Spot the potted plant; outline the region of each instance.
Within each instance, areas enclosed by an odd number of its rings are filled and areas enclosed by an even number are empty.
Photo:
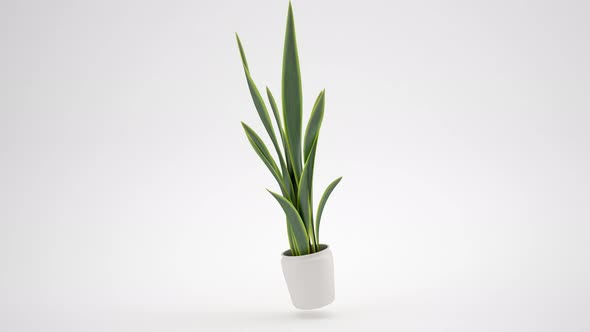
[[[314,219],[312,189],[314,164],[320,129],[324,114],[325,90],[320,92],[314,104],[305,130],[302,135],[302,87],[292,6],[289,2],[283,57],[281,102],[282,115],[270,89],[266,88],[266,93],[280,139],[279,143],[265,102],[252,78],[241,41],[236,33],[237,42],[249,90],[258,114],[275,150],[278,160],[278,165],[260,136],[252,129],[242,122],[248,140],[279,185],[281,194],[269,191],[285,212],[288,238],[290,249],[283,252],[281,261],[284,275],[294,307],[301,309],[314,309],[330,304],[334,299],[334,282],[333,259],[329,246],[320,242],[319,236],[321,216],[328,198],[340,181],[341,177],[329,184],[321,197]]]

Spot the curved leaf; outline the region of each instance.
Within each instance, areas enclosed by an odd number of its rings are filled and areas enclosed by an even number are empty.
[[[244,123],[242,121],[242,125],[245,131],[246,135],[248,139],[255,151],[259,156],[265,164],[279,184],[281,190],[285,195],[289,192],[285,186],[281,177],[281,175],[275,162],[263,141],[256,133],[256,132]]]
[[[342,177],[339,177],[331,183],[329,184],[321,198],[319,204],[317,212],[316,227],[316,233],[315,231],[316,239],[316,243],[320,244],[319,243],[319,232],[321,217],[326,203],[330,195],[334,189],[338,184],[341,181]]]
[[[236,34],[237,41],[244,70],[246,76],[247,82],[252,99],[259,116],[266,130],[274,144],[276,141],[276,137],[272,125],[269,114],[263,99],[260,94],[258,89],[252,79],[247,62],[244,50],[241,42],[238,35]]]
[[[279,159],[282,173],[287,175],[287,168],[279,145],[275,134],[269,114],[263,99],[251,76],[243,47],[238,35],[236,34],[236,38],[240,54],[250,93],[254,104],[260,118],[270,138]]]
[[[309,243],[309,239],[306,232],[305,227],[301,218],[295,207],[286,199],[284,197],[269,190],[266,190],[272,194],[279,203],[283,209],[287,217],[287,221],[292,231],[294,244],[300,255],[305,255],[310,253]]]
[[[318,96],[315,102],[305,131],[304,142],[304,156],[306,163],[311,150],[314,143],[319,134],[320,129],[324,114],[325,96],[325,90],[322,90]]]

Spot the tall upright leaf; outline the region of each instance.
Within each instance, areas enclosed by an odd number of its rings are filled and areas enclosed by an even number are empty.
[[[283,175],[284,181],[288,189],[292,190],[290,194],[293,202],[295,201],[295,197],[297,181],[293,178],[291,176],[293,173],[292,159],[289,157],[287,141],[285,133],[282,126],[280,113],[277,104],[273,95],[268,87],[266,87],[267,96],[272,109],[276,124],[278,128],[281,138],[283,146],[285,152],[286,166],[286,171],[283,171]]]
[[[292,226],[290,224],[288,221],[288,217],[287,220],[288,235],[291,239],[290,246],[292,254],[297,256],[302,254],[299,252],[299,248],[294,244],[296,244],[295,237]]]
[[[316,232],[315,230],[316,241],[319,245],[319,233],[321,217],[326,203],[330,195],[334,189],[338,184],[341,181],[342,177],[339,177],[331,183],[329,184],[321,198],[319,204],[317,212],[316,223]]]
[[[299,209],[307,231],[308,236],[312,241],[312,249],[316,249],[315,239],[316,239],[314,228],[311,195],[311,188],[312,190],[311,182],[312,178],[311,175],[313,171],[313,161],[315,158],[316,144],[313,144],[310,155],[303,169],[298,191],[299,205]]]
[[[306,232],[305,227],[301,218],[295,207],[286,199],[282,196],[271,191],[269,191],[275,198],[279,203],[287,216],[287,221],[292,231],[293,237],[293,241],[300,255],[305,255],[310,253],[309,240]]]
[[[266,87],[266,91],[268,99],[272,109],[275,120],[276,126],[278,127],[279,131],[284,147],[286,148],[285,136],[282,123],[281,122],[281,118],[279,110],[275,99],[272,93],[268,87]]]
[[[299,253],[297,247],[296,247],[293,233],[292,228],[287,219],[286,226],[287,224],[287,231],[290,249],[291,249],[293,255],[299,255]]]
[[[282,97],[283,113],[285,125],[285,131],[287,138],[288,152],[293,163],[293,170],[296,179],[299,179],[302,169],[301,146],[302,124],[302,93],[301,78],[297,47],[293,14],[291,3],[289,3],[288,13],[285,37],[283,59],[282,84]]]

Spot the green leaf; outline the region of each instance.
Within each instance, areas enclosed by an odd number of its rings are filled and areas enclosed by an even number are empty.
[[[243,66],[246,71],[250,71],[249,70],[245,54],[244,50],[242,45],[238,34],[236,32],[236,38],[238,45],[239,50],[242,61]]]
[[[318,96],[314,104],[306,129],[304,139],[304,157],[306,162],[309,155],[315,140],[317,139],[322,122],[324,114],[325,94],[325,90],[322,90]]]
[[[288,189],[291,189],[289,197],[293,198],[292,201],[295,201],[294,195],[297,181],[294,180],[290,175],[293,173],[291,159],[288,152],[288,147],[285,133],[281,124],[281,119],[279,110],[277,104],[273,95],[268,87],[266,87],[267,96],[272,109],[276,124],[280,134],[283,147],[285,152],[286,164],[286,170],[283,170],[283,179]]]
[[[311,197],[313,165],[313,161],[315,158],[317,139],[311,148],[310,155],[305,165],[302,173],[301,180],[298,190],[299,205],[302,218],[306,228],[308,236],[314,243],[316,238],[314,232],[313,218]]]
[[[287,195],[289,191],[287,189],[284,184],[277,166],[266,146],[260,137],[256,134],[257,133],[244,123],[242,121],[242,125],[245,131],[246,135],[248,139],[255,151],[259,156],[265,164],[279,184],[283,193]]]
[[[272,109],[276,124],[279,130],[280,135],[281,133],[281,138],[285,147],[286,147],[285,137],[284,134],[283,127],[282,127],[280,115],[277,104],[273,95],[268,87],[266,87],[267,96]]]
[[[284,197],[269,190],[266,190],[272,194],[279,203],[283,209],[287,217],[287,221],[292,231],[293,237],[293,241],[296,248],[300,255],[305,255],[310,253],[309,243],[309,239],[307,235],[305,227],[301,218],[299,214],[293,204],[286,199]]]
[[[292,255],[298,256],[300,254],[295,244],[295,239],[291,225],[290,225],[287,220],[287,226],[289,241],[289,243]]]
[[[282,82],[282,102],[286,136],[287,140],[288,152],[292,161],[295,178],[299,179],[302,169],[301,146],[302,124],[302,93],[301,78],[297,47],[293,14],[291,3],[289,5],[285,37],[283,59]]]
[[[342,177],[339,177],[331,183],[329,184],[321,198],[319,203],[316,220],[316,233],[315,231],[316,239],[316,243],[320,244],[319,243],[319,233],[321,217],[326,203],[330,195],[334,189],[338,184],[341,181]]]
[[[243,47],[238,35],[236,34],[237,41],[247,82],[252,99],[259,116],[269,136],[277,154],[280,163],[282,174],[289,174],[279,145],[275,134],[269,114],[263,99],[251,76]]]

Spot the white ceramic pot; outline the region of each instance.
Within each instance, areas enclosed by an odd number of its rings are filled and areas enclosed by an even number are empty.
[[[299,309],[316,309],[327,305],[333,302],[335,297],[333,256],[328,245],[320,244],[320,251],[315,253],[301,256],[291,256],[291,251],[288,250],[283,253],[281,262],[284,276],[286,281],[293,305]]]

